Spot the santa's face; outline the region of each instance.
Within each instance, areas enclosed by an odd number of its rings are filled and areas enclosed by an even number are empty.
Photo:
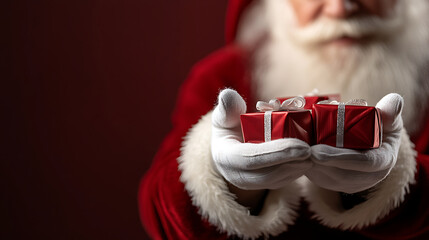
[[[255,81],[255,88],[259,98],[267,100],[274,97],[304,94],[316,88],[322,93],[340,93],[345,101],[355,98],[365,98],[372,106],[387,93],[396,92],[405,97],[404,120],[408,126],[412,126],[417,113],[416,109],[422,108],[427,101],[428,89],[428,78],[422,79],[423,70],[427,68],[429,61],[429,29],[428,25],[429,7],[428,0],[264,0],[270,39],[256,56]]]
[[[383,18],[389,16],[397,2],[396,0],[290,0],[291,5],[293,8],[299,24],[302,26],[309,24],[317,19],[321,17],[342,18],[359,15],[371,15]]]
[[[296,18],[297,25],[304,27],[312,24],[320,19],[339,19],[362,18],[368,17],[385,18],[391,17],[397,0],[290,0],[290,3]],[[323,43],[326,44],[331,44],[343,46],[344,45],[348,46],[349,45],[360,44],[368,40],[361,36],[350,36],[345,35],[341,36],[338,36],[334,39],[328,39],[330,40]]]

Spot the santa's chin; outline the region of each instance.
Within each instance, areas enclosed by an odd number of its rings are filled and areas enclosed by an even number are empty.
[[[361,64],[361,61],[365,60],[366,57],[370,57],[366,52],[367,52],[376,45],[382,45],[375,41],[376,37],[364,36],[366,37],[358,37],[342,36],[326,40],[315,43],[310,46],[303,47],[304,51],[307,51],[307,54],[313,55],[313,63],[317,58],[318,64],[326,64],[326,68],[330,69],[339,73],[343,71],[344,66],[352,64],[355,66]],[[303,61],[309,61],[307,59]]]
[[[325,45],[333,47],[341,47],[339,48],[347,47],[356,46],[364,44],[366,42],[366,38],[360,37],[341,36],[342,37],[335,38],[327,41],[322,44]]]

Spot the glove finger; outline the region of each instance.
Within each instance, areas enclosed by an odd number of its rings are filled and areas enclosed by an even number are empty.
[[[339,168],[325,166],[317,164],[315,164],[311,169],[307,171],[305,175],[315,184],[319,186],[330,190],[348,193],[354,193],[362,191],[372,187],[378,183],[386,177],[390,170],[383,170],[381,171],[368,173],[350,170],[339,169]]]
[[[390,93],[381,99],[376,105],[377,108],[379,108],[382,116],[383,126],[383,132],[389,133],[390,132],[399,131],[402,129],[403,125],[401,114],[403,109],[404,101],[402,97],[398,94],[394,93]]]
[[[223,159],[230,159],[228,163],[230,167],[237,169],[248,170],[274,166],[288,162],[299,160],[304,160],[309,158],[311,154],[310,146],[306,143],[298,139],[290,138],[286,138],[258,144],[246,143],[241,143],[237,144],[233,147],[228,147],[229,151],[226,151]]]
[[[242,97],[234,90],[230,89],[226,89],[221,91],[218,97],[218,104],[213,112],[212,118],[212,122],[213,126],[221,128],[234,128],[240,125],[240,115],[246,113],[246,104]]]
[[[375,172],[390,169],[396,162],[396,158],[393,154],[392,146],[388,143],[383,143],[381,147],[377,149],[366,150],[362,151],[344,148],[338,148],[321,144],[312,146],[311,149],[312,154],[311,158],[316,164],[350,170],[365,172]]]
[[[313,163],[309,160],[303,161],[296,161],[274,166],[253,170],[236,171],[234,174],[230,175],[230,179],[226,179],[238,187],[244,189],[276,189],[282,187],[286,183],[290,182],[298,178],[303,175],[306,171],[312,167]]]

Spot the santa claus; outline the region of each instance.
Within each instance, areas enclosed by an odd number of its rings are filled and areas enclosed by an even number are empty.
[[[250,239],[260,238],[299,239],[331,237],[354,239],[429,239],[429,127],[428,119],[429,113],[429,1],[423,0],[230,0],[226,27],[227,43],[225,47],[209,56],[196,65],[181,90],[173,119],[174,128],[163,143],[150,169],[143,178],[139,194],[140,215],[144,226],[150,236],[156,239],[224,239],[231,237]],[[242,143],[239,114],[254,111],[255,100],[267,100],[280,96],[291,96],[311,92],[315,87],[322,93],[340,93],[343,100],[363,98],[380,109],[383,121],[383,140],[380,148],[369,150],[355,150],[318,144],[311,146],[301,140],[288,138],[258,144]]]

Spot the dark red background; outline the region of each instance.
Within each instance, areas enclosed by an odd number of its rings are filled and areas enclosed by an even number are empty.
[[[2,27],[1,48],[1,92],[2,120],[1,177],[1,239],[144,239],[146,235],[139,221],[137,205],[137,192],[139,180],[147,169],[162,139],[171,127],[169,119],[180,83],[184,80],[192,64],[223,44],[223,32],[224,16],[227,0],[176,0],[172,1],[138,0],[76,0],[72,1],[52,0],[5,0],[0,5]]]

